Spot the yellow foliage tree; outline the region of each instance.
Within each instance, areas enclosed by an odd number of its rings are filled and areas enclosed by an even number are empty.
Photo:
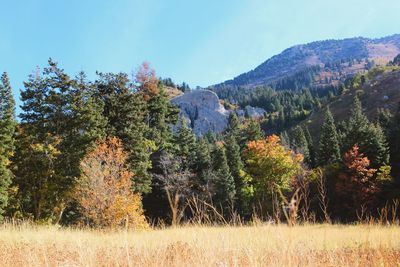
[[[251,183],[254,188],[255,197],[262,202],[259,204],[269,206],[265,203],[267,199],[271,199],[271,196],[275,194],[284,192],[290,189],[290,183],[300,168],[304,157],[300,154],[297,154],[281,145],[279,137],[275,135],[271,135],[264,139],[249,142],[245,151],[247,172],[251,177]]]
[[[96,148],[85,156],[81,163],[81,169],[82,173],[77,183],[77,187],[75,197],[79,204],[83,215],[87,218],[92,225],[98,227],[116,227],[123,226],[131,228],[145,228],[148,226],[143,213],[141,201],[141,196],[132,192],[132,180],[133,174],[126,165],[128,155],[123,149],[123,145],[120,139],[115,137],[111,137],[104,141],[98,141]]]
[[[153,97],[159,93],[158,84],[158,80],[156,76],[155,70],[150,67],[150,63],[145,61],[145,63],[144,61],[140,67],[139,67],[135,76],[136,83],[140,84],[139,85],[139,90],[143,95],[145,100],[148,101]]]

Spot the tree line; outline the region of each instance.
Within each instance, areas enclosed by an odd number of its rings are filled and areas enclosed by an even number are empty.
[[[80,224],[105,227],[127,225],[134,227],[146,227],[150,223],[168,222],[174,225],[182,221],[205,223],[252,220],[256,216],[262,219],[283,220],[294,223],[300,216],[306,220],[329,220],[352,221],[365,209],[373,213],[377,207],[398,196],[397,187],[391,176],[398,177],[399,169],[389,166],[399,166],[397,149],[398,115],[387,114],[385,128],[368,120],[363,113],[359,100],[355,98],[351,116],[345,123],[336,124],[328,108],[321,132],[319,145],[315,146],[307,128],[298,126],[293,132],[266,136],[258,120],[237,117],[234,111],[230,113],[226,129],[221,133],[211,133],[196,137],[183,119],[179,117],[179,109],[170,103],[163,81],[158,79],[148,63],[144,63],[131,79],[126,73],[97,73],[95,81],[89,81],[83,71],[75,77],[70,76],[51,59],[47,67],[28,77],[21,92],[21,110],[18,123],[14,114],[15,104],[7,74],[3,74],[0,87],[0,213],[2,218],[23,219],[67,225]],[[306,92],[301,104],[312,103],[312,97]]]

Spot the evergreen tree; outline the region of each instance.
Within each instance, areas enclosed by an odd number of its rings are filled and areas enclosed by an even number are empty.
[[[247,125],[248,126],[243,129],[241,144],[240,145],[243,150],[244,148],[249,141],[253,141],[261,139],[264,135],[262,130],[260,126],[260,123],[256,120],[250,119],[250,120]]]
[[[325,119],[322,127],[317,158],[318,165],[322,166],[338,161],[340,158],[340,149],[339,145],[338,136],[332,114],[328,108],[325,114]]]
[[[11,183],[12,174],[9,168],[10,159],[14,152],[14,136],[16,124],[14,112],[15,106],[15,102],[13,97],[12,90],[7,73],[3,73],[1,77],[0,90],[0,222],[3,218],[4,211],[8,203],[8,189]]]
[[[344,128],[343,147],[343,151],[349,151],[355,144],[359,144],[363,140],[365,140],[370,126],[370,123],[367,117],[363,113],[361,103],[356,95],[353,100],[353,104],[351,110],[351,115]],[[361,148],[362,153],[364,153],[363,149]]]
[[[235,141],[239,141],[240,133],[240,125],[239,120],[235,112],[231,112],[229,115],[228,122],[227,126],[224,132],[225,135],[230,135],[232,136],[237,140]]]
[[[226,208],[228,204],[233,204],[235,197],[236,192],[235,189],[235,182],[233,177],[229,169],[226,155],[226,151],[224,146],[220,144],[216,144],[212,156],[213,166],[213,170],[215,174],[215,181],[213,181],[215,188],[215,194],[214,198],[215,204],[219,207]]]
[[[309,146],[302,127],[301,126],[297,126],[294,130],[292,135],[292,139],[291,137],[292,143],[291,147],[298,153],[302,154],[304,157],[304,161],[308,164],[310,165],[310,157]]]
[[[198,140],[195,156],[195,163],[194,170],[197,175],[196,188],[199,194],[204,196],[209,199],[213,194],[214,190],[213,185],[214,176],[211,152],[212,152],[212,147],[208,140],[204,136]]]
[[[305,127],[304,132],[305,137],[307,141],[309,154],[309,164],[311,168],[315,167],[315,156],[316,158],[315,152],[316,154],[315,148],[313,142],[313,140],[309,131],[308,127]]]
[[[285,146],[286,147],[290,147],[290,145],[291,141],[289,136],[287,132],[288,131],[283,131],[282,133],[281,131],[280,137],[279,135],[281,142],[281,144]]]
[[[226,153],[228,166],[235,183],[235,187],[237,198],[237,205],[240,209],[242,201],[242,195],[241,195],[243,188],[245,184],[243,178],[244,174],[243,170],[244,168],[244,164],[241,158],[241,154],[240,147],[237,142],[233,135],[228,135],[225,139]]]
[[[25,90],[21,92],[22,106],[23,111],[20,115],[22,121],[18,134],[19,150],[15,157],[16,174],[15,185],[19,190],[15,198],[20,200],[26,212],[32,213],[35,219],[50,219],[59,221],[70,199],[70,193],[74,186],[75,180],[80,174],[79,162],[96,139],[103,136],[103,130],[105,122],[100,115],[101,107],[93,102],[92,93],[88,86],[84,84],[84,74],[77,80],[71,79],[53,60],[49,59],[49,65],[43,71],[41,77],[39,72],[24,83]]]
[[[158,93],[149,98],[147,104],[148,108],[148,112],[147,123],[149,127],[149,131],[148,138],[154,142],[158,150],[162,150],[164,149],[171,150],[173,145],[172,131],[171,130],[170,125],[176,123],[178,119],[179,109],[171,104],[166,93],[161,84],[160,84],[158,89]]]
[[[106,135],[111,136],[115,136],[121,139],[129,155],[128,162],[135,177],[133,188],[136,192],[145,193],[151,191],[151,176],[148,171],[151,167],[150,154],[154,151],[155,147],[154,143],[146,137],[149,130],[149,125],[145,122],[148,116],[147,105],[142,95],[134,91],[126,74],[122,73],[117,74],[107,73],[98,73],[99,78],[95,83],[95,93],[96,101],[103,103],[103,109],[102,116],[107,119]]]
[[[176,148],[174,154],[181,159],[181,169],[186,170],[193,167],[195,158],[196,146],[196,138],[191,129],[187,126],[186,122],[181,118],[178,123],[178,128],[176,133],[174,137],[174,143]]]
[[[384,134],[381,127],[377,126],[370,122],[363,112],[361,104],[357,96],[355,96],[351,112],[351,116],[346,125],[343,140],[343,151],[349,151],[354,145],[358,145],[361,153],[365,154],[371,160],[371,167],[375,168],[379,168],[380,166],[388,164],[389,156],[389,152]]]
[[[51,81],[48,84],[50,69],[45,69],[42,77],[38,69],[36,74],[29,77],[28,81],[24,82],[24,89],[21,93],[21,99],[23,103],[21,107],[22,111],[20,115],[21,121],[16,141],[17,146],[16,153],[13,160],[15,177],[14,182],[14,186],[18,188],[16,197],[20,209],[25,215],[30,214],[35,220],[44,219],[49,219],[54,213],[57,206],[60,202],[58,198],[61,184],[64,184],[56,171],[55,164],[60,153],[57,147],[60,143],[60,138],[54,134],[59,132],[61,125],[55,124],[54,118],[58,118],[59,113],[55,105],[56,101],[56,93],[50,85]],[[64,122],[61,119],[60,124]]]
[[[375,124],[371,123],[370,127],[370,131],[369,138],[370,136],[369,144],[366,145],[365,153],[371,155],[370,157],[371,161],[371,165],[376,168],[389,164],[389,160],[390,156],[389,147],[383,130],[379,123]]]

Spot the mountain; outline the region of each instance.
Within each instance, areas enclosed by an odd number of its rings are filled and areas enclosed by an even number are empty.
[[[376,64],[383,65],[387,63],[400,53],[400,34],[377,39],[371,39],[359,37],[340,40],[331,40],[319,41],[301,45],[296,45],[269,59],[254,69],[235,78],[210,87],[216,91],[220,88],[233,87],[243,87],[250,88],[258,86],[267,85],[279,90],[286,89],[293,90],[307,88],[329,87],[338,86],[356,73],[366,71]]]
[[[330,102],[326,104],[323,108],[325,110],[328,106],[334,117],[336,122],[339,123],[348,119],[353,101],[354,95],[357,94],[362,104],[364,112],[371,121],[376,121],[380,111],[387,110],[393,113],[399,108],[400,100],[400,72],[399,68],[387,69],[384,72],[382,67],[382,70],[378,72],[371,77],[368,82],[363,85],[353,89],[348,89],[343,92],[343,94],[337,96]],[[307,119],[300,123],[302,126],[306,126],[310,131],[311,135],[315,137],[314,141],[318,142],[318,138],[320,134],[320,128],[323,123],[325,111],[321,110],[320,110],[312,113]]]

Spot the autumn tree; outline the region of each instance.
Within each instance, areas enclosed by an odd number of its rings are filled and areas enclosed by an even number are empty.
[[[98,141],[96,148],[85,156],[81,163],[82,174],[78,180],[75,194],[75,198],[80,205],[81,212],[91,225],[98,227],[114,227],[123,226],[131,228],[143,228],[147,226],[145,218],[143,214],[140,195],[132,192],[132,182],[134,175],[127,166],[128,154],[124,151],[122,141],[115,137],[111,137],[104,141]]]
[[[247,144],[247,148],[245,152],[247,171],[252,178],[252,182],[254,186],[255,196],[264,206],[269,206],[265,202],[271,199],[272,195],[280,192],[283,193],[287,192],[290,188],[290,183],[300,168],[300,164],[304,158],[301,154],[297,154],[281,145],[279,137],[275,135],[257,141],[252,141]]]
[[[142,63],[142,64],[137,70],[135,76],[135,80],[138,86],[138,90],[143,96],[146,102],[147,101],[148,101],[153,97],[159,93],[158,83],[159,83],[154,69],[152,69],[149,62],[146,61]]]
[[[370,160],[361,153],[359,151],[359,147],[355,145],[347,152],[346,152],[343,158],[344,166],[344,171],[338,176],[335,188],[336,195],[340,201],[337,201],[336,208],[338,213],[347,213],[345,217],[350,218],[355,215],[357,211],[360,211],[362,207],[365,207],[371,209],[375,194],[379,191],[379,182],[376,175],[377,170],[369,167],[370,165]]]

